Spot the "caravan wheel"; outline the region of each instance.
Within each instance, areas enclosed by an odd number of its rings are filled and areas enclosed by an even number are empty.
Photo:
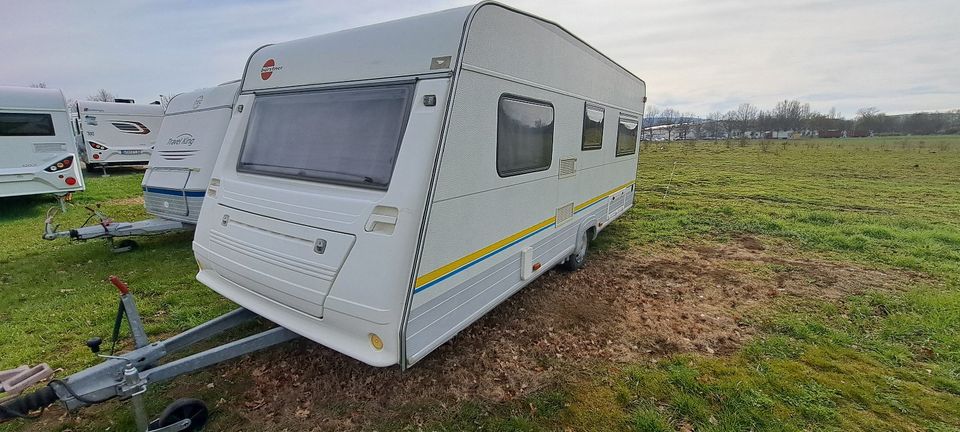
[[[590,231],[584,231],[578,245],[573,254],[571,254],[563,264],[564,268],[570,271],[574,271],[578,270],[584,266],[586,259],[587,251],[590,238]]]
[[[197,399],[182,398],[175,401],[171,404],[163,411],[158,420],[158,426],[162,427],[171,426],[185,419],[190,419],[190,424],[184,431],[200,431],[208,421],[209,414],[208,409],[204,402]]]

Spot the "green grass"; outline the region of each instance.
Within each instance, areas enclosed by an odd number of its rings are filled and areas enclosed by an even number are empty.
[[[597,365],[590,376],[568,380],[519,400],[502,403],[469,400],[438,409],[435,423],[422,426],[427,430],[620,430],[653,431],[685,429],[713,431],[768,430],[960,430],[960,137],[896,137],[855,140],[820,140],[759,143],[644,143],[641,148],[636,206],[601,235],[595,245],[601,249],[677,247],[698,238],[721,242],[744,234],[779,240],[811,256],[883,269],[900,269],[918,273],[920,281],[887,293],[871,292],[836,301],[784,300],[750,318],[760,334],[734,354],[725,356],[673,355],[653,363]],[[0,369],[50,358],[69,372],[96,362],[82,344],[90,335],[108,336],[117,297],[104,278],[116,273],[134,285],[150,334],[165,334],[188,328],[232,308],[229,303],[197,283],[188,234],[143,238],[143,248],[131,254],[112,255],[101,242],[76,243],[40,241],[43,213],[53,200],[35,198],[0,202]],[[89,191],[77,195],[76,204],[104,203],[104,210],[124,221],[145,216],[140,204],[120,200],[139,196],[139,174],[89,178]],[[89,411],[84,430],[123,429],[130,426],[129,412]],[[230,409],[219,408],[214,428],[241,423]],[[82,223],[86,213],[79,206],[60,218],[66,227]],[[400,417],[376,430],[415,430]],[[0,426],[0,431],[20,430],[29,423],[17,422]],[[153,413],[162,407],[161,399],[151,399]],[[216,400],[217,389],[202,397]]]

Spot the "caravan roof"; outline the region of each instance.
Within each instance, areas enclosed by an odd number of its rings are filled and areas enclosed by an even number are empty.
[[[122,103],[112,102],[88,101],[78,101],[78,110],[82,113],[93,112],[114,113],[126,115],[147,116],[163,116],[164,112],[163,108],[159,105]]]
[[[217,108],[228,107],[232,106],[236,98],[238,82],[238,80],[218,85],[214,87],[199,89],[192,92],[179,94],[172,99],[168,105],[165,112],[165,116],[199,110],[209,110]]]
[[[60,89],[35,88],[0,86],[0,100],[2,100],[3,109],[10,110],[22,109],[52,111],[66,111],[66,105],[64,97]]]
[[[487,71],[512,71],[512,76],[556,88],[572,89],[579,94],[618,94],[617,100],[608,102],[625,107],[633,107],[639,112],[645,92],[645,85],[642,80],[557,24],[495,2],[482,2],[476,5],[446,10],[262,47],[250,56],[244,76],[242,91],[368,80],[372,79],[452,73],[458,66],[479,67]],[[544,28],[569,42],[564,46],[552,46],[561,50],[530,60],[529,53],[538,51],[536,45],[544,39],[534,27]],[[585,54],[597,60],[576,68],[569,68],[571,58],[582,58]],[[606,80],[611,72],[622,79]]]

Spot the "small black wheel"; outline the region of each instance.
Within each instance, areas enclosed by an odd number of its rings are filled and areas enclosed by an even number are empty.
[[[183,398],[175,401],[165,408],[159,417],[158,422],[158,427],[164,427],[173,425],[185,419],[190,419],[190,425],[183,431],[188,431],[193,432],[202,430],[209,418],[209,412],[205,403],[201,400],[189,398]]]
[[[577,247],[574,251],[563,264],[564,268],[569,271],[574,271],[578,270],[584,266],[586,259],[587,251],[590,238],[590,231],[584,231]]]
[[[130,252],[139,248],[139,244],[136,241],[128,239],[124,239],[116,244],[112,249],[112,252],[117,253],[123,253]]]

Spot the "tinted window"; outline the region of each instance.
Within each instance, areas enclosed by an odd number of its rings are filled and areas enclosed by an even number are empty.
[[[639,124],[638,120],[630,118],[621,117],[619,121],[618,136],[617,143],[616,156],[620,156],[634,154],[636,150],[636,145],[638,136]]]
[[[55,131],[53,125],[51,114],[15,113],[0,113],[0,136],[55,136]]]
[[[585,105],[583,120],[582,150],[593,150],[602,148],[604,112],[603,108]]]
[[[386,189],[389,184],[412,99],[413,85],[398,85],[257,96],[255,101],[238,167],[240,171]]]
[[[503,177],[545,170],[550,167],[552,160],[554,121],[554,111],[553,106],[545,102],[533,101],[510,96],[501,96],[499,104],[497,142],[497,168],[499,175]]]

